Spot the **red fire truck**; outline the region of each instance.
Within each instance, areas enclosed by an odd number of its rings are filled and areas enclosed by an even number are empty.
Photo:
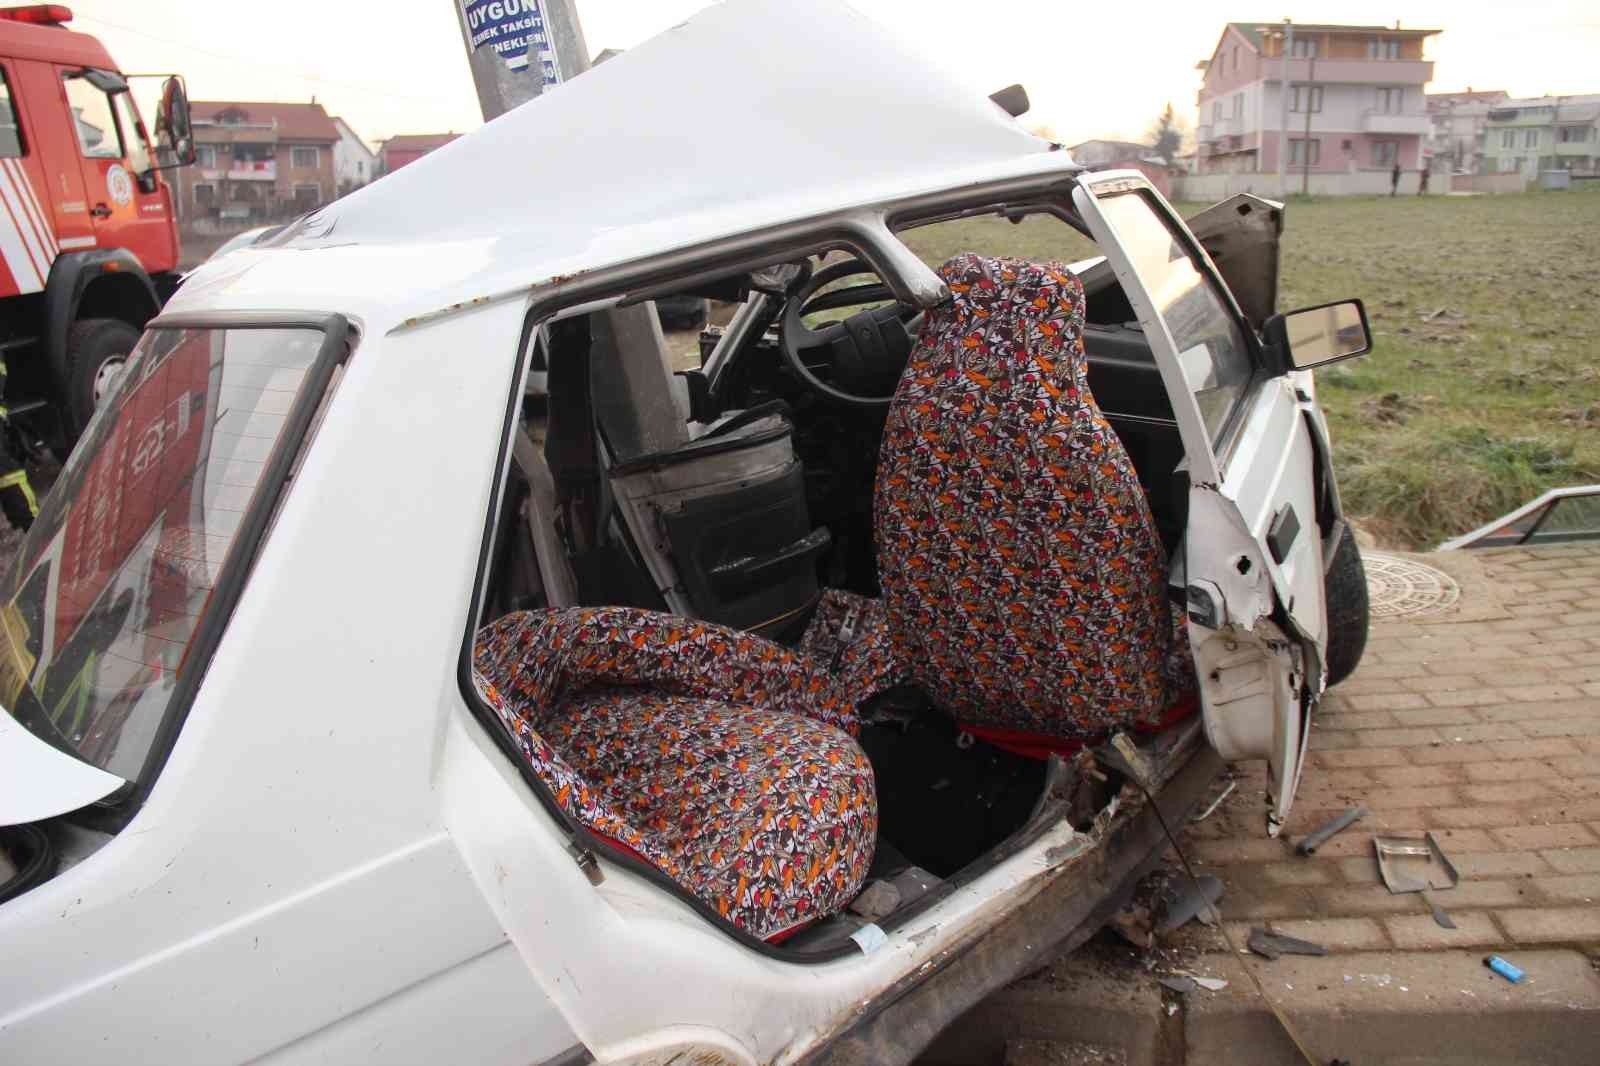
[[[153,139],[147,131],[124,76],[98,39],[66,28],[73,15],[68,8],[53,4],[0,9],[0,354],[8,371],[3,392],[12,422],[25,421],[31,436],[65,455],[116,378],[141,331],[176,286],[179,244],[172,191],[160,172],[194,162],[187,98],[181,78],[166,75]]]

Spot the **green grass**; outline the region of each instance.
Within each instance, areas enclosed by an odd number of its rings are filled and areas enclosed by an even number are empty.
[[[1339,480],[1346,510],[1388,547],[1425,547],[1484,523],[1553,486],[1600,481],[1600,274],[1594,256],[1600,225],[1600,189],[1499,196],[1295,199],[1286,209],[1278,306],[1288,309],[1353,296],[1366,302],[1376,347],[1366,358],[1318,371],[1319,399],[1330,421]],[[1095,253],[1087,242],[1053,219],[1031,218],[1018,225],[989,218],[947,223],[906,234],[907,244],[933,264],[960,250],[999,251],[1027,258],[1077,259]],[[1187,215],[1204,205],[1179,205]]]

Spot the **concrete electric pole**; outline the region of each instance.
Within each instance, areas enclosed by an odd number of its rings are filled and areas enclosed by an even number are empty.
[[[490,121],[587,71],[592,64],[573,0],[450,0],[459,23],[483,117]],[[594,393],[596,412],[617,460],[664,450],[687,442],[686,405],[680,408],[664,337],[652,302],[605,312],[596,326],[590,360],[593,380],[606,383]],[[572,174],[570,180],[583,181],[583,174]]]
[[[1281,101],[1281,117],[1278,148],[1279,196],[1286,200],[1288,195],[1288,179],[1287,174],[1289,147],[1290,83],[1290,59],[1293,46],[1293,24],[1287,17],[1283,22],[1283,32],[1280,45],[1282,51],[1280,91]]]

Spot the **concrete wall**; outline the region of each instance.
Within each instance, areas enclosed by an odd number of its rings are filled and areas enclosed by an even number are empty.
[[[1453,175],[1448,178],[1448,187],[1451,192],[1513,193],[1524,192],[1528,178],[1520,173],[1513,173],[1472,175]]]
[[[1276,172],[1261,173],[1187,175],[1173,180],[1172,199],[1212,204],[1240,192],[1251,192],[1271,198],[1300,194],[1302,187],[1302,176],[1298,171],[1289,173],[1286,193],[1280,186]],[[1313,171],[1309,179],[1309,193],[1314,196],[1364,195],[1388,194],[1390,190],[1390,174],[1386,171],[1364,171],[1323,173]],[[1416,194],[1419,178],[1415,169],[1403,172],[1399,188],[1402,194]],[[1443,191],[1433,184],[1429,192]]]

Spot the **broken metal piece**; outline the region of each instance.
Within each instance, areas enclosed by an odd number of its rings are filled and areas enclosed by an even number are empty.
[[[1190,819],[1191,823],[1197,823],[1206,819],[1219,807],[1226,798],[1234,792],[1238,784],[1237,780],[1230,780],[1227,786],[1205,810]]]
[[[1271,960],[1275,960],[1284,954],[1323,956],[1327,954],[1326,946],[1286,935],[1271,932],[1259,927],[1251,928],[1246,946],[1253,952]]]
[[[1433,900],[1425,894],[1422,897],[1430,908],[1433,919],[1440,927],[1453,930],[1458,928],[1456,924],[1444,910]]]
[[[1430,889],[1441,890],[1453,888],[1460,880],[1455,868],[1439,847],[1431,832],[1421,837],[1374,836],[1373,841],[1380,873],[1385,884],[1391,893],[1421,892]]]
[[[1365,816],[1369,812],[1363,807],[1354,807],[1347,810],[1341,815],[1305,836],[1296,846],[1297,853],[1301,855],[1312,855],[1326,841]]]
[[[1197,986],[1196,982],[1193,978],[1185,976],[1161,976],[1156,980],[1164,987],[1179,994],[1186,994],[1195,990]]]
[[[1165,906],[1161,919],[1153,931],[1159,935],[1171,932],[1197,917],[1209,925],[1218,920],[1214,904],[1223,894],[1223,885],[1220,879],[1211,875],[1202,875],[1197,878],[1185,878],[1170,883],[1163,895]]]

